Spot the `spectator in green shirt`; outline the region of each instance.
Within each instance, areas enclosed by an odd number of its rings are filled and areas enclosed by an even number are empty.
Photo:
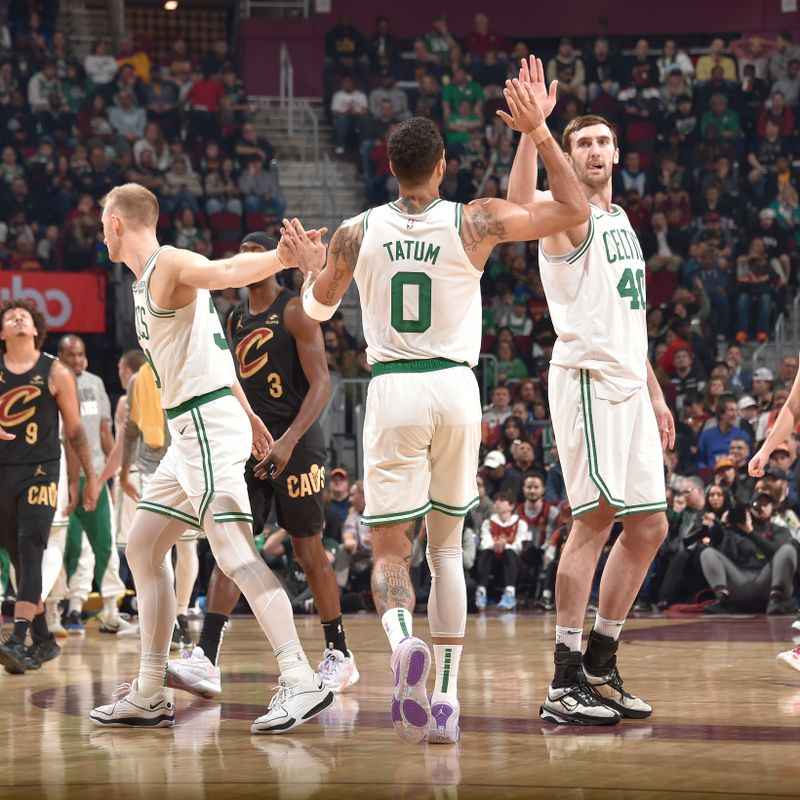
[[[517,356],[513,344],[507,341],[500,341],[496,348],[497,363],[496,368],[493,361],[487,363],[487,384],[493,386],[496,382],[500,384],[513,383],[527,376],[528,372],[525,363]]]
[[[439,60],[442,64],[446,61],[450,48],[457,42],[449,31],[445,14],[441,13],[435,18],[432,30],[425,34],[424,39],[428,52]]]
[[[447,116],[446,131],[446,142],[449,149],[458,145],[462,150],[469,140],[471,131],[475,129],[480,129],[482,124],[481,117],[472,110],[468,100],[463,100],[458,104],[458,113],[452,113]]]
[[[459,67],[454,72],[452,81],[442,89],[442,100],[445,119],[449,117],[460,104],[464,100],[468,101],[473,112],[482,115],[484,94],[481,85],[470,78],[469,74],[463,67]]]
[[[701,135],[705,135],[705,131],[710,125],[714,125],[723,139],[730,141],[735,141],[739,139],[741,133],[739,116],[737,112],[728,107],[728,101],[725,95],[720,93],[713,95],[710,101],[710,110],[706,111],[701,120]]]

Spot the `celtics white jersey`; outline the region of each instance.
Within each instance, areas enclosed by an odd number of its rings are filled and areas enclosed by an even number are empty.
[[[354,275],[360,293],[368,363],[441,358],[474,366],[478,363],[481,337],[481,306],[480,283],[482,272],[472,265],[462,245],[460,234],[462,204],[435,199],[421,214],[406,214],[394,202],[371,210],[343,224],[363,223],[364,234]]]
[[[553,350],[551,363],[563,368],[595,370],[594,379],[606,384],[612,394],[627,395],[646,383],[647,336],[645,294],[645,265],[638,240],[624,211],[615,205],[609,213],[591,203],[588,236],[579,248],[564,256],[549,256],[540,245],[539,254],[540,271],[552,321],[558,337]]]
[[[161,391],[162,404],[165,409],[174,408],[195,397],[226,387],[231,387],[235,380],[234,366],[222,326],[208,290],[198,289],[195,300],[185,307],[174,310],[164,310],[155,305],[149,293],[149,281],[155,267],[159,253],[169,248],[161,247],[150,259],[140,280],[133,285],[136,333],[140,345],[155,374],[157,384]]]

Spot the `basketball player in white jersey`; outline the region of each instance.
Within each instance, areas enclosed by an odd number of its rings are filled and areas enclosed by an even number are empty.
[[[401,189],[398,200],[347,220],[333,236],[326,268],[313,280],[313,272],[324,259],[323,247],[313,244],[306,249],[320,251],[307,258],[299,225],[284,223],[301,268],[312,272],[303,296],[306,313],[320,321],[331,318],[353,277],[360,291],[368,360],[373,366],[364,427],[365,511],[361,521],[373,527],[373,596],[393,652],[390,663],[395,683],[390,712],[397,735],[405,742],[453,743],[459,739],[457,676],[466,620],[466,596],[461,549],[463,518],[478,502],[476,478],[481,430],[481,402],[472,369],[478,361],[481,335],[480,279],[485,262],[497,243],[534,239],[585,222],[589,208],[575,176],[548,131],[541,106],[514,82],[505,89],[516,126],[537,143],[552,186],[552,197],[537,207],[514,205],[499,199],[479,199],[467,205],[439,200],[439,188],[446,166],[442,140],[432,121],[416,117],[400,124],[388,142],[390,165]],[[431,658],[427,645],[412,634],[414,591],[409,576],[414,520],[427,514],[428,556],[432,577],[428,614],[436,662],[436,682],[430,704],[425,687]]]
[[[281,270],[291,261],[286,246],[265,254],[242,254],[214,262],[187,250],[159,246],[155,233],[159,211],[156,197],[141,185],[127,184],[114,188],[103,200],[102,223],[111,261],[126,263],[138,279],[133,287],[137,338],[156,377],[171,432],[171,443],[141,498],[131,528],[126,552],[138,592],[142,653],[138,677],[123,689],[124,697],[90,712],[91,720],[102,726],[160,727],[174,724],[174,702],[165,685],[169,647],[176,613],[174,589],[165,558],[188,526],[204,531],[221,570],[240,586],[276,654],[281,673],[278,690],[265,714],[252,724],[252,733],[280,733],[304,723],[333,702],[334,697],[308,663],[296,632],[289,597],[253,547],[252,521],[243,468],[251,449],[264,458],[268,443],[267,429],[249,407],[235,376],[232,358],[209,291],[251,284]]]
[[[539,715],[550,722],[590,725],[616,724],[621,717],[644,718],[652,714],[652,706],[625,691],[615,663],[619,634],[649,566],[667,532],[662,448],[674,445],[674,423],[647,357],[644,263],[639,243],[624,211],[611,203],[613,166],[619,159],[616,134],[602,117],[584,116],[570,122],[563,134],[562,147],[591,206],[591,218],[541,239],[539,253],[541,276],[557,337],[549,374],[549,398],[554,430],[574,522],[560,561],[556,586],[557,621],[554,677]],[[508,199],[534,204],[550,198],[549,192],[536,192],[536,148],[529,137],[523,137],[510,177]],[[612,548],[601,579],[598,613],[584,656],[581,652],[583,624],[596,565],[615,518],[623,521],[624,531]],[[530,70],[524,64],[520,78],[536,95],[545,91],[540,62],[531,61]]]

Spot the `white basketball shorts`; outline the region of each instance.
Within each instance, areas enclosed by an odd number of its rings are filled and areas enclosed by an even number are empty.
[[[477,381],[469,367],[438,359],[426,361],[392,362],[375,367],[368,391],[364,429],[364,485],[366,505],[362,523],[374,526],[416,519],[432,509],[454,516],[465,516],[478,502],[476,477],[481,436],[481,406]]]
[[[618,509],[616,517],[666,510],[665,480],[661,442],[656,419],[646,386],[623,399],[592,378],[590,370],[567,369],[550,365],[548,388],[552,421],[559,456],[573,518],[597,508],[601,497],[611,506]]]
[[[205,396],[189,401],[168,414],[171,443],[157,469],[145,486],[138,508],[178,519],[196,530],[202,529],[207,513],[212,513],[215,522],[245,521],[253,523],[244,475],[244,466],[250,454],[252,443],[251,426],[241,404],[228,393],[204,403]]]

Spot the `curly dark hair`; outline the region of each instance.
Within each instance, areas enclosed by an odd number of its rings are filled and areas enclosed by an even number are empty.
[[[44,342],[47,331],[46,320],[44,316],[37,306],[29,301],[11,299],[0,304],[0,327],[5,314],[9,311],[16,308],[23,309],[28,312],[31,316],[37,332],[35,344],[36,349],[40,351]],[[0,352],[6,353],[6,345],[4,340],[0,340]]]
[[[419,117],[413,117],[398,125],[390,137],[388,143],[388,155],[394,173],[400,183],[409,186],[415,186],[423,183],[429,179],[439,161],[443,158],[444,144],[438,129],[430,119]]]

